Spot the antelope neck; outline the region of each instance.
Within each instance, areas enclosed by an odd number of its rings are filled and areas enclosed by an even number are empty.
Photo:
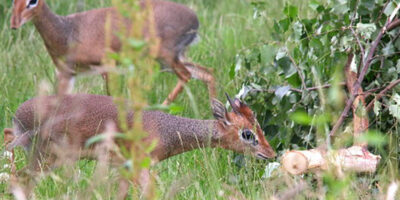
[[[65,17],[54,14],[43,0],[42,5],[38,6],[35,17],[33,18],[33,22],[36,28],[43,39],[46,46],[50,52],[54,52],[56,53],[61,50],[64,50],[68,48],[68,40],[70,33],[67,31],[72,30],[71,28],[72,24]]]
[[[193,150],[198,148],[209,147],[216,147],[219,141],[217,126],[218,128],[217,120],[197,120],[185,118],[174,116],[160,112],[155,115],[148,116],[144,115],[144,123],[152,123],[144,126],[145,127],[151,127],[158,135],[160,142],[160,147],[156,153],[160,160],[182,153]],[[146,120],[149,116],[153,119]]]

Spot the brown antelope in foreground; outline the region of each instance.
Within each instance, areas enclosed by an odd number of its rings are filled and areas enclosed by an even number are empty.
[[[123,19],[115,8],[107,8],[97,9],[65,16],[58,16],[51,11],[44,0],[14,0],[11,21],[11,28],[15,30],[31,19],[40,34],[51,57],[57,68],[58,86],[58,94],[63,94],[68,92],[73,81],[73,77],[79,72],[89,70],[93,67],[100,66],[105,55],[105,49],[109,48],[113,51],[118,52],[121,48],[121,43],[113,31],[121,30],[123,26],[129,31],[132,23],[129,20]],[[173,101],[182,90],[185,83],[191,78],[199,79],[207,84],[209,90],[210,98],[215,97],[214,77],[206,68],[194,63],[187,62],[183,62],[185,49],[196,39],[199,25],[197,16],[192,10],[185,6],[177,3],[160,0],[152,0],[156,32],[160,40],[160,44],[158,58],[162,66],[175,72],[179,79],[176,86],[166,99],[163,104],[166,105]],[[107,17],[110,17],[111,23],[110,33],[106,32],[105,27]],[[112,36],[110,47],[106,46],[105,41],[107,34]],[[145,36],[148,34],[146,30],[143,30]]]
[[[34,146],[28,169],[33,171],[55,167],[54,162],[57,158],[57,154],[47,147],[56,146],[63,149],[76,149],[80,152],[85,150],[84,145],[89,138],[99,133],[104,132],[106,123],[112,122],[118,124],[118,111],[111,97],[105,96],[85,94],[63,95],[57,107],[53,106],[57,96],[50,96],[34,98],[20,105],[13,120],[13,128],[4,130],[5,136],[13,138],[7,148],[12,149],[17,146],[23,146],[28,152]],[[251,109],[238,99],[232,100],[228,98],[233,111],[228,113],[223,104],[216,99],[212,99],[212,109],[215,120],[198,120],[175,116],[158,111],[144,111],[142,116],[143,128],[148,134],[146,139],[154,139],[158,141],[156,148],[151,153],[151,157],[156,161],[161,161],[172,156],[198,148],[209,147],[220,147],[240,153],[247,153],[261,159],[274,158],[276,154],[267,141]],[[132,123],[133,112],[129,112],[127,119],[128,125]],[[95,157],[96,152],[92,151],[93,155],[84,153],[90,158]],[[31,143],[36,135],[35,144]],[[66,142],[69,148],[64,148]],[[129,149],[129,144],[123,143]],[[82,157],[79,152],[77,158]]]

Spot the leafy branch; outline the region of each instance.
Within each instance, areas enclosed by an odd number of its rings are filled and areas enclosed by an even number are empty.
[[[332,138],[335,134],[342,124],[353,103],[353,102],[358,94],[357,92],[360,87],[363,80],[368,70],[369,69],[377,48],[383,36],[389,29],[390,28],[392,29],[400,25],[400,24],[397,19],[393,21],[394,16],[395,16],[400,8],[400,3],[392,13],[374,41],[373,42],[364,63],[359,76],[357,80],[352,88],[353,91],[350,97],[347,101],[346,105],[338,120],[334,126],[329,134]]]

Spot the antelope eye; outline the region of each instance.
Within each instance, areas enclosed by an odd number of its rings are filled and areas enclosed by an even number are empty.
[[[254,135],[252,131],[248,129],[244,129],[243,131],[242,129],[242,135],[241,133],[242,138],[249,141],[253,141],[255,139]]]
[[[31,8],[37,6],[39,0],[29,0],[28,3],[27,8]]]

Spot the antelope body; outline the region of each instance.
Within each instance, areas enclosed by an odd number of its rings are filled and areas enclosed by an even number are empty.
[[[65,94],[69,89],[74,76],[79,72],[89,70],[93,67],[101,66],[107,48],[117,52],[121,50],[121,43],[116,34],[123,27],[130,31],[132,22],[122,17],[115,8],[107,8],[97,9],[65,16],[60,16],[53,13],[49,8],[44,0],[14,0],[11,21],[11,27],[15,30],[31,19],[44,41],[46,48],[57,68],[58,86],[58,94]],[[200,65],[188,62],[183,62],[185,49],[196,39],[199,23],[196,14],[186,6],[172,2],[160,0],[151,0],[155,23],[156,33],[160,40],[160,44],[158,58],[163,67],[167,67],[177,74],[179,80],[177,85],[164,102],[164,104],[168,104],[175,99],[178,94],[182,91],[184,84],[192,77],[201,80],[207,84],[210,92],[210,98],[215,96],[214,78],[208,70]],[[111,23],[110,29],[106,31],[106,22],[109,18]],[[106,46],[106,37],[111,36],[110,45]],[[145,26],[143,32],[145,37],[149,34]],[[145,4],[141,0],[142,8]]]
[[[113,123],[118,126],[119,113],[111,97],[98,95],[84,94],[74,94],[76,95],[51,96],[37,97],[25,102],[17,109],[13,122],[13,128],[4,128],[5,140],[7,149],[13,151],[13,147],[20,146],[24,147],[30,157],[28,165],[21,173],[28,172],[28,176],[32,177],[40,170],[48,170],[57,166],[57,162],[62,164],[64,157],[58,157],[60,153],[67,154],[72,151],[72,159],[93,158],[97,156],[94,148],[87,150],[84,146],[87,140],[93,136],[106,131],[106,124]],[[266,140],[262,131],[250,108],[238,99],[232,101],[228,98],[233,110],[232,112],[228,112],[223,104],[217,100],[212,99],[212,107],[215,120],[200,120],[178,117],[158,111],[144,111],[142,117],[142,127],[149,135],[143,140],[158,140],[157,146],[151,153],[151,157],[156,161],[161,161],[172,156],[198,148],[209,147],[220,147],[240,153],[248,153],[262,159],[276,157],[275,153]],[[129,185],[126,179],[121,179],[119,192],[119,199],[126,198]],[[29,196],[32,185],[31,178],[26,179],[22,178],[20,182],[27,179],[25,195]],[[126,119],[127,125],[131,128],[134,113],[128,112]],[[120,165],[124,160],[111,158],[112,164]],[[122,141],[117,144],[130,148],[129,141]],[[143,186],[145,192],[147,186]],[[86,151],[90,153],[81,153]]]
[[[143,111],[143,128],[148,134],[147,139],[157,139],[159,142],[151,154],[154,159],[160,161],[172,156],[201,147],[220,147],[240,153],[248,152],[257,157],[263,159],[271,158],[276,155],[265,139],[263,133],[249,108],[237,99],[232,102],[233,112],[227,112],[223,104],[213,99],[213,113],[217,120],[198,120],[175,116],[158,111]],[[98,95],[84,94],[64,95],[59,103],[56,96],[37,97],[23,103],[18,109],[13,120],[13,128],[4,130],[6,137],[13,133],[14,139],[8,147],[10,150],[16,146],[22,146],[27,150],[31,149],[33,137],[37,136],[39,141],[44,141],[48,143],[61,143],[65,139],[72,148],[84,149],[85,142],[91,137],[99,133],[103,133],[108,122],[118,124],[118,110],[111,97]],[[133,113],[128,112],[127,123],[131,126]]]

